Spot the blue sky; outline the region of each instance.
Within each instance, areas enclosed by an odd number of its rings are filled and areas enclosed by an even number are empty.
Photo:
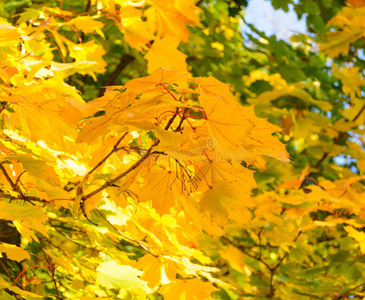
[[[270,1],[260,0],[250,0],[245,13],[245,21],[250,24],[253,24],[258,30],[263,31],[269,36],[275,34],[280,39],[282,39],[288,42],[291,35],[292,35],[298,32],[306,33],[306,25],[305,16],[299,21],[296,14],[294,11],[293,5],[289,5],[289,12],[287,13],[281,10],[275,10],[272,6]],[[334,158],[334,159],[338,165],[345,165],[349,160],[354,160],[349,156],[341,155]],[[243,33],[252,31],[247,26],[243,25],[242,28]],[[356,168],[352,171],[356,172]]]
[[[259,0],[251,0],[246,10],[245,17],[246,22],[255,26],[258,30],[263,31],[269,36],[274,34],[280,39],[288,41],[291,35],[295,34],[297,32],[305,33],[306,29],[305,18],[298,20],[296,13],[294,11],[293,5],[289,4],[289,12],[287,13],[281,10],[276,10],[271,6],[271,1]],[[244,33],[248,29],[244,25],[242,29]]]

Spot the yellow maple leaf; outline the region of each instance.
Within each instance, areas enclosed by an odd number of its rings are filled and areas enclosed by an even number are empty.
[[[347,55],[350,48],[350,44],[362,37],[363,30],[358,26],[354,26],[350,28],[345,26],[342,31],[327,32],[325,35],[326,41],[320,44],[320,50],[322,51],[330,57],[335,57],[342,53],[345,55]]]
[[[250,218],[251,214],[247,208],[251,202],[249,193],[243,194],[239,191],[232,189],[231,185],[224,181],[220,181],[215,183],[215,185],[208,189],[203,196],[200,203],[202,211],[208,211],[211,216],[211,221],[222,227],[223,227],[227,224],[229,219],[235,221],[240,224],[245,224],[249,223]]]
[[[224,161],[216,154],[206,153],[210,159],[206,163],[199,166],[199,171],[196,172],[196,176],[199,177],[200,181],[198,188],[199,191],[203,192],[221,181],[225,181],[227,183],[232,186],[232,188],[238,189],[244,193],[249,193],[253,188],[257,187],[256,182],[253,176],[254,172],[240,165],[234,164]]]
[[[190,197],[180,196],[179,200],[183,208],[187,218],[191,219],[193,223],[199,230],[203,230],[210,235],[215,236],[223,236],[224,232],[221,227],[219,227],[216,223],[211,221],[211,219],[209,211],[201,211],[200,206],[198,202],[194,200],[189,198]]]
[[[7,289],[17,294],[22,296],[27,299],[43,299],[44,297],[40,295],[26,291],[25,291],[14,285],[6,281],[2,278],[0,276],[0,289]]]
[[[157,31],[158,36],[162,37],[166,35],[172,35],[185,42],[189,41],[188,40],[189,31],[186,27],[187,24],[192,24],[196,23],[199,19],[198,15],[199,9],[195,7],[191,0],[173,0],[175,1],[167,0],[151,0],[153,5],[147,9],[145,13],[147,18],[148,22],[153,24]],[[184,9],[185,11],[181,10]]]
[[[106,53],[103,47],[97,44],[93,40],[86,43],[80,44],[73,44],[72,42],[68,42],[68,46],[70,54],[69,53],[70,57],[75,58],[76,62],[90,62],[94,64],[93,71],[97,73],[103,73],[107,65],[103,58],[102,58]],[[96,78],[93,79],[97,82]]]
[[[1,243],[0,246],[0,252],[2,253],[6,253],[7,258],[20,262],[25,259],[30,259],[30,257],[28,251],[14,245],[9,244],[5,243]]]
[[[365,233],[363,232],[358,231],[351,226],[347,226],[343,228],[349,233],[347,234],[359,243],[360,249],[362,254],[365,254]]]
[[[251,274],[252,270],[248,265],[244,263],[244,258],[245,260],[246,255],[236,247],[232,246],[233,245],[229,245],[227,246],[226,246],[221,250],[219,252],[222,258],[226,259],[229,263],[232,268],[239,272],[248,274],[247,273]]]
[[[347,4],[349,4],[355,7],[356,8],[362,7],[365,6],[365,0],[347,0]]]
[[[175,171],[163,170],[152,170],[144,176],[145,183],[140,190],[138,194],[138,199],[143,202],[148,201],[152,201],[152,206],[161,214],[168,213],[171,207],[175,206],[175,197],[179,194],[179,190],[177,185],[179,181],[175,179],[177,175],[176,175]]]
[[[171,35],[167,35],[161,39],[156,39],[148,52],[144,57],[148,62],[148,72],[151,73],[158,68],[162,68],[171,70],[182,71],[180,72],[187,71],[186,57],[188,57],[177,49],[180,41],[177,37]]]
[[[153,26],[154,24],[150,22],[146,22],[141,19],[142,15],[142,10],[129,6],[122,8],[121,13],[122,21],[124,36],[125,40],[133,47],[140,51],[145,49],[150,42],[156,38],[154,34],[155,27]]]
[[[209,134],[217,139],[216,148],[221,151],[232,151],[232,154],[235,158],[236,162],[240,162],[244,160],[249,164],[254,164],[263,169],[266,163],[261,155],[267,155],[283,161],[289,161],[288,154],[284,145],[271,135],[274,131],[281,131],[280,128],[270,123],[264,119],[256,117],[253,107],[243,107],[233,100],[229,100],[215,95],[203,95],[198,98],[204,108],[207,121]]]
[[[333,75],[337,78],[341,80],[342,84],[342,89],[344,93],[352,98],[356,97],[361,97],[361,93],[360,88],[361,85],[365,85],[365,81],[362,77],[359,71],[359,67],[345,68],[340,69],[334,64],[332,65],[333,69]]]
[[[149,254],[147,254],[138,260],[136,265],[137,269],[143,269],[143,274],[140,279],[147,281],[149,287],[152,288],[161,283],[164,284],[168,284],[176,278],[177,269],[175,263],[169,260],[165,260],[163,257],[157,258]]]
[[[103,36],[103,34],[100,30],[104,27],[104,23],[95,20],[95,18],[90,16],[79,16],[77,17],[72,19],[70,23],[75,25],[76,27],[86,34],[89,33],[93,33],[94,31]]]
[[[215,291],[214,287],[210,282],[205,282],[198,278],[193,279],[177,280],[173,282],[166,285],[159,289],[159,293],[163,295],[165,300],[200,300],[211,299],[209,295]]]

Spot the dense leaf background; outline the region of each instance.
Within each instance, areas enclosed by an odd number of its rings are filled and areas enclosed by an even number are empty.
[[[249,33],[242,33],[248,1],[204,0],[199,1],[169,0],[126,1],[92,0],[34,1],[0,1],[0,115],[0,253],[0,299],[10,299],[334,299],[361,298],[365,296],[364,269],[365,240],[364,187],[365,158],[364,149],[364,62],[365,2],[361,0],[271,0],[272,8],[287,12],[291,6],[299,18],[306,18],[307,32],[294,34],[288,42],[266,34],[248,23]],[[216,160],[215,151],[227,151],[232,157]]]

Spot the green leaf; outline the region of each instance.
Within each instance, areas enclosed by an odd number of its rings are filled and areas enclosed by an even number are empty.
[[[111,288],[118,289],[122,288],[127,290],[137,288],[141,288],[145,290],[149,290],[147,283],[139,278],[143,272],[136,269],[130,266],[126,265],[120,265],[114,260],[110,261],[101,263],[97,269],[97,281],[103,286],[107,288]]]

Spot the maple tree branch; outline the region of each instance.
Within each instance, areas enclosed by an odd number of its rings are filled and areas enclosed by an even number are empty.
[[[182,117],[179,124],[178,125],[174,130],[174,132],[178,132],[182,130],[182,125],[183,123],[187,118],[186,114],[188,110],[186,109],[184,109]]]
[[[60,299],[64,299],[60,294],[58,287],[57,282],[55,275],[55,269],[52,268],[50,271],[52,276],[52,280],[54,284],[57,295],[58,298]]]
[[[365,282],[362,283],[358,285],[353,288],[350,289],[346,291],[341,295],[342,294],[337,295],[337,297],[335,298],[340,299],[346,299],[347,295],[352,291],[360,287],[365,285]]]
[[[248,256],[263,263],[265,266],[270,272],[270,291],[268,296],[271,300],[274,296],[275,291],[274,286],[274,275],[276,271],[288,255],[289,251],[285,253],[274,267],[270,267],[270,265],[263,260],[261,256],[261,231],[263,230],[260,230],[259,235],[260,235],[259,239],[260,243],[259,248],[260,246],[260,252],[258,257],[247,252],[245,248],[242,246],[235,243],[226,237],[222,237],[223,240],[228,243],[232,245]],[[299,230],[297,235],[293,241],[295,243],[299,237],[301,233],[301,230]],[[293,247],[289,246],[289,250]]]
[[[278,263],[273,268],[274,271],[279,267],[287,256],[288,256],[289,252],[285,252],[285,253]],[[299,237],[302,231],[299,228],[298,233],[297,235],[293,241],[295,243]],[[289,251],[292,247],[293,246],[289,246]]]
[[[1,114],[5,108],[6,109],[9,104],[10,103],[6,103],[5,101],[5,104],[1,106],[0,111]]]
[[[0,163],[0,168],[10,185],[14,191],[19,193],[22,199],[22,200],[30,202],[23,193],[20,189],[21,188],[18,188],[16,183],[14,183],[8,174],[4,167],[2,163]],[[18,179],[20,177],[19,175]]]
[[[179,107],[176,108],[176,113],[170,118],[167,124],[164,129],[166,130],[170,129],[169,128],[172,124],[178,114],[179,110]]]
[[[103,85],[106,86],[112,85],[118,76],[123,70],[123,69],[127,67],[127,65],[131,63],[135,58],[135,57],[128,54],[126,54],[122,56],[120,61],[116,68],[110,75],[106,81]],[[99,97],[101,97],[103,93],[103,92],[101,89],[99,92]]]
[[[152,153],[152,149],[159,144],[160,140],[156,140],[143,156],[133,165],[125,171],[113,179],[104,183],[102,186],[90,193],[82,197],[82,201],[84,201],[89,198],[97,194],[108,187],[112,185],[131,172],[135,169],[149,157]],[[155,153],[158,154],[162,154],[160,153]]]
[[[160,255],[157,255],[150,251],[149,247],[146,245],[141,241],[136,240],[130,237],[129,237],[120,231],[112,224],[110,222],[100,211],[99,209],[95,208],[95,209],[98,213],[110,227],[120,235],[126,240],[130,242],[138,245],[147,252],[157,258]]]
[[[4,265],[6,264],[3,261],[3,259],[7,259],[3,257],[4,258],[0,258],[0,264],[2,268],[3,272],[4,271],[11,281],[14,281],[13,275],[12,277],[8,269],[9,267]]]
[[[44,199],[42,199],[38,197],[32,196],[28,196],[24,195],[25,199],[23,198],[20,199],[18,198],[13,197],[12,195],[6,194],[1,191],[0,192],[0,196],[1,198],[10,199],[20,200],[31,201],[41,202],[43,203],[48,202]]]
[[[317,169],[328,156],[331,153],[329,152],[325,152],[322,156],[313,167]],[[348,132],[341,132],[334,142],[332,143],[335,145],[337,145],[341,140],[347,133]],[[358,119],[365,109],[365,105],[363,105],[363,106],[351,122],[355,122]],[[317,172],[310,172],[307,176],[307,177],[311,177],[312,175],[316,173]],[[304,179],[300,187],[301,188],[303,188],[305,182]]]
[[[274,267],[270,269],[270,291],[268,296],[270,299],[274,297],[275,292],[274,285],[274,275],[276,271],[280,266],[285,259],[289,254],[289,252],[290,251],[286,252],[285,253],[279,261]],[[299,237],[301,233],[301,232],[300,228],[297,235],[293,241],[295,243]],[[289,250],[293,247],[291,246],[289,246]]]
[[[49,218],[48,221],[52,227],[53,228],[61,235],[73,243],[86,249],[89,249],[93,251],[97,252],[97,250],[91,247],[89,247],[85,245],[79,243],[73,239],[67,236],[57,228],[57,226],[53,224],[51,218]]]
[[[88,13],[91,7],[91,0],[88,0],[85,8],[84,13]],[[85,36],[85,32],[83,31],[82,30],[80,37],[82,42],[84,40]]]
[[[230,240],[226,237],[222,237],[225,242],[232,245],[238,249],[243,253],[250,257],[263,263],[267,269],[271,271],[272,268],[262,259],[261,255],[258,257],[247,252],[245,248],[242,246],[237,244]]]
[[[121,142],[125,137],[128,133],[129,132],[125,132],[123,135],[116,143],[113,147],[113,148],[98,164],[85,175],[86,176],[90,175],[92,173],[104,163],[113,153],[121,149],[119,148],[118,147]]]
[[[262,252],[262,245],[261,234],[263,230],[263,227],[261,227],[259,233],[258,232],[259,244],[259,258],[261,258]]]

